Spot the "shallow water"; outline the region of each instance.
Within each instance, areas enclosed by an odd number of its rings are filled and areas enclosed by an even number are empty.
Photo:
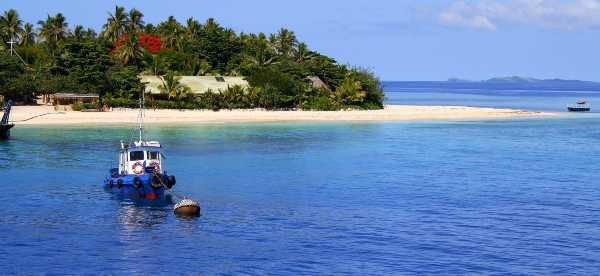
[[[309,275],[339,274],[386,275],[403,273],[430,274],[596,274],[600,269],[600,170],[600,121],[595,116],[578,118],[459,122],[411,122],[383,123],[222,125],[150,127],[148,134],[166,145],[167,169],[178,177],[177,192],[197,199],[202,204],[202,217],[190,220],[178,220],[169,208],[136,206],[113,198],[102,189],[102,180],[115,162],[119,139],[128,139],[132,133],[130,128],[16,127],[11,141],[0,142],[0,181],[4,189],[0,196],[0,266],[3,274],[59,274],[66,273],[105,274],[192,273],[196,274]]]

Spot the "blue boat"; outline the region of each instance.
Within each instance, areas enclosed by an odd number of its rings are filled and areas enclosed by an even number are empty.
[[[121,141],[121,146],[119,154],[119,164],[117,168],[110,169],[110,174],[104,181],[105,189],[120,196],[137,200],[162,202],[171,203],[170,198],[166,192],[172,188],[176,183],[176,179],[174,175],[168,175],[163,165],[164,156],[162,152],[162,145],[157,141],[147,141],[143,139],[144,135],[143,118],[144,120],[144,102],[143,95],[140,99],[140,112],[138,117],[139,129],[139,139],[129,144],[125,144]]]
[[[174,175],[168,175],[161,164],[164,157],[162,153],[162,147],[158,141],[145,141],[139,140],[130,145],[121,144],[121,149],[119,155],[119,167],[110,170],[110,176],[106,178],[105,183],[106,189],[119,195],[134,199],[159,200],[166,200],[165,192],[176,184],[176,179]]]

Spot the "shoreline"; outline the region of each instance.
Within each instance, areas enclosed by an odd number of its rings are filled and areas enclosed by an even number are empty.
[[[515,109],[470,107],[462,106],[427,106],[405,105],[387,105],[381,110],[316,111],[269,111],[256,109],[252,110],[222,110],[218,111],[204,110],[186,110],[146,109],[144,122],[149,125],[156,124],[250,123],[297,122],[356,122],[399,121],[450,121],[473,120],[487,120],[557,116],[559,113],[543,112],[537,112]],[[18,125],[131,125],[137,122],[138,109],[116,108],[109,112],[55,111],[52,106],[13,106],[10,119]]]

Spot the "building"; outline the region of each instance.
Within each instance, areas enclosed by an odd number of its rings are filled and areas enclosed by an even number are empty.
[[[96,94],[84,94],[64,93],[56,93],[49,96],[53,105],[68,105],[76,103],[97,103],[99,100],[99,96]]]
[[[229,86],[239,85],[243,87],[248,87],[248,82],[241,77],[217,76],[180,76],[179,81],[180,83],[189,87],[192,93],[199,94],[205,93],[209,91],[216,92],[226,90]],[[159,88],[163,83],[160,76],[140,75],[141,80],[146,86],[146,92],[152,94],[160,94],[161,90]]]
[[[306,78],[311,85],[312,88],[317,89],[322,89],[330,91],[330,89],[328,85],[324,82],[317,76],[310,76]]]

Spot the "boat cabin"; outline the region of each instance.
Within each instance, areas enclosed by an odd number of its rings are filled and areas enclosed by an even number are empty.
[[[579,100],[581,101],[577,101],[575,104],[568,107],[568,111],[573,112],[587,112],[591,111],[591,108],[588,102],[584,100]]]
[[[161,152],[162,148],[159,142],[153,141],[140,141],[135,143],[132,145],[126,145],[121,142],[121,149],[119,157],[119,173],[122,175],[142,175],[146,173],[153,173],[155,170],[159,173],[163,174],[162,162],[163,156]]]

